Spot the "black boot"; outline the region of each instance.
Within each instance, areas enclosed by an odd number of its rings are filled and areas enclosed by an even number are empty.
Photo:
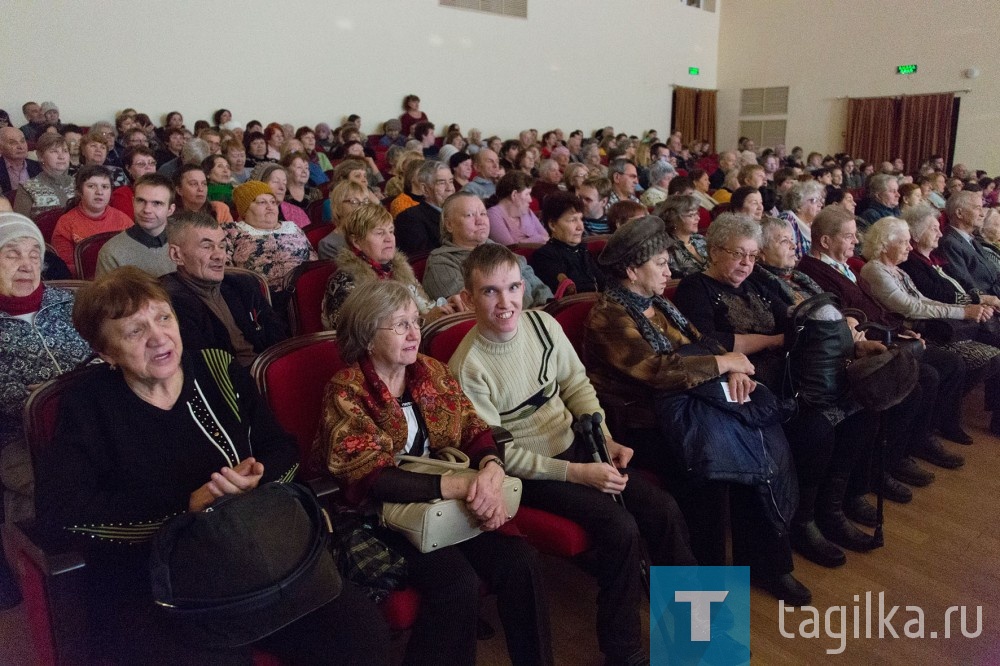
[[[873,549],[872,537],[860,530],[848,520],[843,511],[844,498],[847,489],[849,469],[846,474],[842,473],[826,480],[818,495],[816,505],[816,522],[826,538],[841,547],[858,552],[867,552]]]
[[[752,582],[761,587],[778,599],[783,601],[788,605],[799,607],[810,603],[812,599],[811,591],[799,581],[790,573],[765,576],[752,576]]]
[[[865,526],[873,528],[877,526],[877,514],[876,507],[869,502],[864,494],[847,496],[844,502],[844,512],[847,517],[853,521]]]
[[[847,561],[843,552],[825,538],[815,522],[815,505],[818,488],[812,487],[800,489],[800,500],[799,505],[791,525],[790,539],[792,547],[805,558],[824,567],[833,568],[841,566]]]

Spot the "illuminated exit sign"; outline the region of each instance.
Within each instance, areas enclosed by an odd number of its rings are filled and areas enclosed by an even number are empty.
[[[901,65],[897,67],[897,74],[908,75],[916,73],[918,66],[915,64],[909,64],[907,65]]]
[[[700,69],[696,67],[689,67],[688,71],[689,75],[699,75],[700,73]]]

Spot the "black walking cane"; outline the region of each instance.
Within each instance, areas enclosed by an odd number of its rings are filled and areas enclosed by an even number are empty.
[[[573,425],[574,431],[581,435],[596,463],[606,463],[617,469],[610,455],[601,425],[603,418],[600,413],[582,414]],[[650,594],[650,578],[648,562],[643,543],[640,537],[639,552],[640,576],[648,599]],[[621,494],[612,494],[613,500],[624,510],[626,510],[624,499]]]

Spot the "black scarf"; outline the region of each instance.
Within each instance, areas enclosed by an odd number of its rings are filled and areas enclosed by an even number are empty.
[[[652,306],[663,314],[669,322],[682,332],[688,339],[693,339],[693,334],[690,323],[672,303],[660,295],[649,297],[641,296],[617,284],[609,287],[605,292],[608,298],[622,306],[634,320],[641,334],[657,354],[672,354],[675,348],[668,338],[658,330],[644,314],[647,309]]]

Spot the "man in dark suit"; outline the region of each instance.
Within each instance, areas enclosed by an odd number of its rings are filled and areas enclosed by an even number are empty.
[[[440,233],[442,212],[441,207],[444,201],[455,192],[454,178],[450,168],[445,162],[430,160],[420,166],[415,178],[421,189],[424,198],[417,206],[409,208],[398,215],[395,221],[395,232],[398,249],[411,256],[415,256],[428,253],[441,245]]]
[[[13,127],[5,127],[0,130],[0,195],[17,189],[20,184],[37,175],[41,172],[41,164],[34,160],[27,159],[28,146],[24,135],[21,130]]]
[[[983,251],[979,239],[973,236],[973,232],[984,212],[982,192],[960,191],[948,197],[946,209],[950,227],[940,240],[937,252],[947,261],[943,269],[967,291],[973,293],[1000,296],[1000,274],[993,269]]]

